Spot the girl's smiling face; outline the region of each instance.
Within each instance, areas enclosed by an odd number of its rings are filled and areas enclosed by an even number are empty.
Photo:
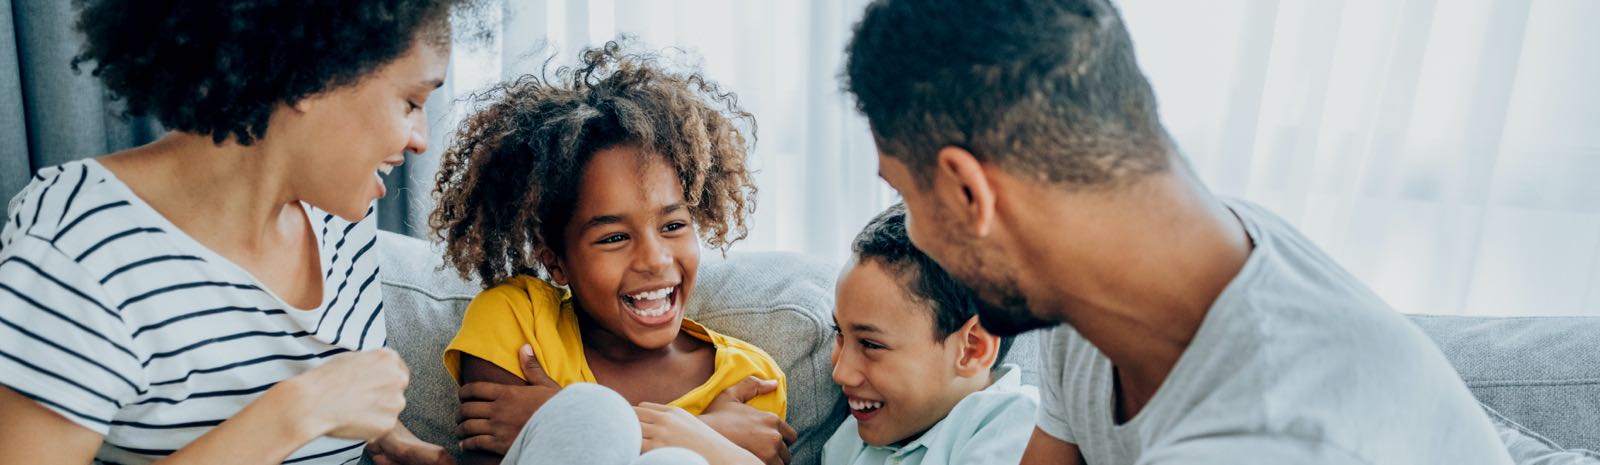
[[[569,286],[579,309],[606,332],[643,350],[666,348],[678,335],[687,298],[692,290],[699,254],[698,236],[678,178],[664,157],[627,145],[597,151],[583,169],[573,214],[564,231],[564,252],[546,255],[544,262],[556,283]]]

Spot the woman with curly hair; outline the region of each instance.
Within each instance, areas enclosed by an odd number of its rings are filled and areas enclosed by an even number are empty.
[[[424,102],[444,78],[450,43],[449,19],[467,0],[149,2],[126,0],[80,0],[77,27],[87,39],[73,66],[90,65],[112,96],[125,100],[131,114],[152,115],[172,131],[149,145],[41,170],[9,206],[0,242],[0,463],[347,463],[360,458],[364,444],[378,462],[449,460],[441,448],[421,443],[396,422],[410,374],[397,354],[387,349],[379,288],[372,203],[385,193],[380,176],[427,146]]]
[[[745,163],[747,144],[739,123],[753,127],[753,117],[739,108],[735,98],[698,74],[671,72],[654,55],[627,52],[616,41],[584,52],[580,67],[559,69],[553,78],[526,76],[477,96],[484,109],[467,118],[443,161],[434,193],[439,203],[429,222],[446,247],[446,260],[465,278],[475,278],[487,288],[468,305],[460,330],[443,355],[447,370],[463,384],[459,431],[473,462],[538,463],[662,463],[662,457],[691,450],[714,463],[758,462],[752,450],[777,460],[794,433],[780,420],[786,411],[784,377],[776,362],[759,348],[684,319],[685,305],[694,289],[701,241],[719,249],[742,237],[755,192]],[[738,409],[751,409],[771,420],[761,429],[722,427]]]

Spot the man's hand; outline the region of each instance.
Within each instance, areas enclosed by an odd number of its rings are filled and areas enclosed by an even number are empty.
[[[470,383],[460,388],[459,395],[461,402],[456,433],[461,440],[460,445],[464,451],[484,451],[504,456],[529,419],[545,402],[559,391],[560,386],[546,374],[533,354],[530,346],[524,345],[519,352],[519,360],[523,374],[529,385],[517,386],[485,382]]]
[[[757,464],[762,462],[748,451],[735,444],[683,409],[673,406],[644,402],[634,408],[640,421],[642,440],[641,453],[663,447],[679,447],[693,451],[714,465]]]
[[[453,458],[440,446],[421,441],[403,426],[398,426],[388,434],[367,444],[366,453],[376,465],[455,465]]]
[[[699,417],[710,428],[740,447],[748,451],[768,465],[787,464],[790,460],[789,446],[797,439],[795,430],[775,414],[751,407],[745,403],[758,396],[773,392],[777,389],[777,381],[759,379],[752,376],[725,390],[717,396]]]

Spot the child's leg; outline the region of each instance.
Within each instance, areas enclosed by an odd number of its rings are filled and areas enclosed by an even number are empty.
[[[699,455],[687,449],[671,447],[653,450],[640,456],[628,465],[708,465],[707,461]]]
[[[627,465],[638,457],[642,442],[639,421],[631,406],[616,392],[598,385],[583,383],[565,387],[538,409],[521,431],[504,458],[503,465],[574,464]]]

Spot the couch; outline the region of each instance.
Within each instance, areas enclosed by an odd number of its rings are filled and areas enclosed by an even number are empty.
[[[1414,322],[1437,342],[1474,393],[1507,434],[1530,451],[1522,456],[1537,459],[1538,451],[1565,448],[1600,450],[1600,317],[1491,318],[1487,317],[1411,316]],[[839,390],[831,381],[829,357],[833,342],[831,315],[837,266],[797,254],[777,252],[738,253],[723,257],[715,251],[705,251],[686,314],[705,326],[755,344],[773,356],[788,376],[788,420],[800,435],[791,449],[794,464],[818,463],[822,445],[848,413]],[[456,331],[465,307],[481,287],[459,278],[453,269],[443,269],[441,250],[425,241],[384,232],[379,240],[389,346],[397,350],[413,370],[401,421],[423,440],[447,446],[455,454],[456,384],[442,367],[441,353]],[[1032,335],[1022,335],[1006,361],[1022,366],[1025,383],[1036,384],[1037,343]]]

